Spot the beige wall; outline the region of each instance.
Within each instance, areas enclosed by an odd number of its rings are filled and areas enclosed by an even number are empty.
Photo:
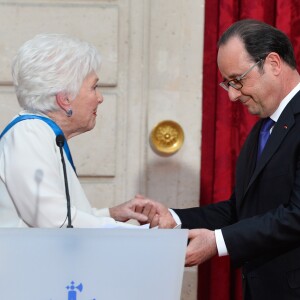
[[[80,178],[88,197],[94,206],[99,207],[111,206],[129,199],[139,192],[161,201],[170,207],[189,207],[198,205],[199,191],[201,125],[203,31],[204,23],[204,0],[48,0],[0,1],[0,130],[19,110],[11,83],[10,66],[13,55],[23,42],[40,32],[63,32],[83,38],[95,44],[103,57],[100,79],[105,100],[99,108],[97,125],[94,130],[70,141],[71,150]],[[149,144],[149,135],[152,129],[159,121],[173,119],[182,126],[185,134],[184,144],[178,153],[169,157],[162,157],[153,152]],[[197,268],[190,268],[185,271],[182,293],[182,300],[195,300],[197,291]]]

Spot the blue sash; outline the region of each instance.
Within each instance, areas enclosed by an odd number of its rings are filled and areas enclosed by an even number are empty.
[[[20,115],[14,119],[7,125],[3,131],[0,136],[0,140],[8,130],[17,123],[24,120],[29,119],[38,119],[43,121],[47,123],[52,129],[56,135],[60,135],[64,136],[64,135],[60,127],[52,120],[46,117],[35,115]],[[67,141],[65,138],[65,142],[63,147],[69,161],[75,172],[76,174],[76,171],[72,158],[70,150],[67,143]]]

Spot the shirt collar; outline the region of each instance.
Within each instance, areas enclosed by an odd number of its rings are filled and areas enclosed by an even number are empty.
[[[295,88],[291,90],[291,91],[281,102],[278,108],[277,109],[270,117],[273,121],[277,122],[281,114],[287,105],[300,89],[300,83],[298,83]]]

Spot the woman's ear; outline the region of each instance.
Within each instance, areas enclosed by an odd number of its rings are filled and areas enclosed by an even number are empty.
[[[73,112],[72,110],[70,101],[68,97],[65,93],[61,92],[57,94],[56,95],[56,100],[58,105],[61,109],[65,111],[67,117],[70,118],[72,116]]]
[[[58,92],[60,93],[56,94],[56,101],[59,107],[63,109],[64,111],[68,111],[66,110],[70,109],[70,102],[66,94],[62,92]]]

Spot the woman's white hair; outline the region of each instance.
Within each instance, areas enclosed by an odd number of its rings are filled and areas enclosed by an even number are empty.
[[[58,106],[56,102],[56,94],[62,92],[73,98],[77,95],[83,82],[87,75],[93,71],[97,72],[100,66],[101,58],[96,48],[90,44],[79,39],[62,34],[39,34],[32,39],[24,43],[19,50],[13,61],[12,68],[12,74],[18,100],[20,106],[24,109],[31,111],[45,112],[58,110]]]

